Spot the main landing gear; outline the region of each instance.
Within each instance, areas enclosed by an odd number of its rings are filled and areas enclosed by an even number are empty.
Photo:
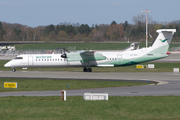
[[[86,67],[82,70],[85,72],[92,72],[92,69],[90,68],[86,68]]]
[[[12,72],[15,72],[17,70],[14,68],[12,68]]]

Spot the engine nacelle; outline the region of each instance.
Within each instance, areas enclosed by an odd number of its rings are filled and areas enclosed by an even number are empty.
[[[63,58],[67,58],[67,55],[66,54],[62,54],[61,57]]]

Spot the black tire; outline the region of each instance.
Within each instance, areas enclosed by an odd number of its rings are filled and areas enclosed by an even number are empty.
[[[90,68],[87,69],[88,72],[92,72],[92,69]]]
[[[86,72],[87,72],[87,68],[84,68],[83,71]]]
[[[15,72],[17,70],[13,68],[12,71],[13,72]]]

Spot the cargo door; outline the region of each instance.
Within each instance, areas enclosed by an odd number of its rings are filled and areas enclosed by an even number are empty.
[[[28,56],[28,65],[31,66],[33,65],[33,56]]]

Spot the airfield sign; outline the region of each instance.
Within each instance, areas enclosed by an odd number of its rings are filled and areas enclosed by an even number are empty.
[[[4,88],[17,88],[17,82],[4,82]]]

